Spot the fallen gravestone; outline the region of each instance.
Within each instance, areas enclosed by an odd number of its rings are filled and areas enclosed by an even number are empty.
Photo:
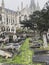
[[[35,49],[34,51],[33,62],[42,63],[46,63],[46,65],[49,65],[49,50],[43,50]]]
[[[49,54],[49,50],[43,50],[35,49],[34,52],[35,55],[40,55],[45,54]]]
[[[46,63],[46,65],[49,65],[49,50],[34,50],[33,62],[37,63],[35,62],[40,63]]]
[[[33,58],[33,62],[44,63],[45,63],[49,62],[49,55],[34,55]]]
[[[12,53],[7,52],[2,50],[0,50],[0,56],[7,58],[11,58],[12,57]]]
[[[7,45],[0,49],[13,49],[11,50],[15,49],[19,49],[20,47],[19,43],[8,43]]]
[[[30,48],[34,49],[35,48],[39,48],[43,45],[38,43],[37,44],[33,44]]]

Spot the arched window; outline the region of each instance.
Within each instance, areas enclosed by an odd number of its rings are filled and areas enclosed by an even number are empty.
[[[4,26],[0,29],[3,31],[5,31],[5,27]]]
[[[12,27],[11,31],[14,31],[14,27]]]
[[[12,24],[14,24],[14,20],[13,18]]]
[[[10,29],[11,28],[7,27],[7,31],[10,31]]]
[[[7,18],[7,25],[8,23],[8,16]]]
[[[11,25],[13,25],[15,21],[14,19],[12,20],[11,18]]]

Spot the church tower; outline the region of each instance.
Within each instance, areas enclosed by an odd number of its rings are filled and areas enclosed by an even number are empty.
[[[3,9],[5,7],[4,2],[4,0],[2,0],[2,4],[1,5]]]
[[[23,8],[23,2],[21,2],[21,11]]]
[[[4,7],[5,9],[4,0],[2,0],[1,6],[2,8],[2,26],[5,22],[5,13],[4,15],[5,10]]]
[[[30,7],[30,8],[33,13],[36,9],[36,7],[35,0],[31,0]]]
[[[38,0],[37,1],[37,10],[40,10],[40,6],[39,5]]]

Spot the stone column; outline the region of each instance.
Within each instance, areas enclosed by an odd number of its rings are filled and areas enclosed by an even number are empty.
[[[44,43],[43,44],[44,48],[48,47],[47,42],[46,33],[43,33],[43,41]]]
[[[14,33],[16,33],[16,27],[14,27]]]
[[[4,14],[2,14],[2,23],[4,23]]]

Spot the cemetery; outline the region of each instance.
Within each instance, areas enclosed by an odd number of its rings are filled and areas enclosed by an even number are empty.
[[[37,64],[41,64],[41,65],[45,63],[45,64],[48,63],[49,57],[49,50],[47,49],[48,50],[44,49],[48,47],[44,45],[46,41],[43,42],[42,40],[41,40],[35,39],[40,36],[38,36],[38,35],[34,37],[35,36],[30,37],[32,36],[27,37],[26,32],[24,36],[24,33],[21,33],[21,36],[11,33],[10,33],[5,32],[7,33],[3,32],[1,35],[0,33],[0,38],[2,38],[3,40],[6,39],[7,37],[8,42],[5,41],[7,40],[4,41],[0,40],[0,53],[1,51],[0,56],[1,60],[0,61],[2,63],[11,63],[20,64],[18,63],[22,64],[23,64],[23,63],[28,65],[30,62],[30,65],[33,64],[35,65],[37,62]],[[45,39],[42,39],[45,40],[46,39],[44,36]],[[30,35],[32,35],[31,33]],[[43,46],[43,50],[42,48]],[[45,33],[44,34],[45,36]],[[11,34],[12,34],[12,35],[11,36]],[[3,38],[3,37],[4,37],[5,38]],[[39,43],[39,41],[40,41],[40,42]],[[3,62],[3,60],[4,60],[4,61]],[[19,61],[18,62],[18,60],[19,60]],[[42,41],[42,42],[41,42],[41,41]]]
[[[12,57],[15,52],[16,52],[16,55],[18,51],[22,44],[26,38],[25,37],[24,38],[22,34],[22,37],[18,37],[14,34],[12,32],[12,36],[11,34],[10,36],[11,33],[3,32],[1,32],[0,37],[0,56],[4,57],[5,55],[5,59],[6,58],[10,57],[9,58]],[[10,55],[11,55],[12,56],[10,56]]]
[[[36,10],[36,11],[34,11],[33,12],[31,11],[31,14],[29,13],[29,16],[28,16],[29,18],[27,19],[25,15],[25,20],[22,21],[19,21],[19,23],[17,22],[17,24],[16,24],[16,21],[15,21],[15,26],[14,27],[11,27],[12,26],[12,24],[10,24],[11,26],[10,26],[11,28],[8,28],[8,31],[7,30],[5,31],[4,28],[2,30],[0,30],[0,63],[1,63],[1,65],[49,65],[49,2],[48,3],[47,2],[45,8],[42,9],[42,10]],[[21,18],[20,16],[23,16],[23,14],[19,16],[19,14],[21,14],[21,12],[18,11],[18,14],[16,13],[16,15],[18,15],[18,19]],[[19,24],[18,26],[20,25],[20,28],[17,27],[17,24]],[[12,20],[14,24],[14,20]],[[31,3],[33,0],[31,0]],[[20,9],[18,8],[18,9]],[[3,11],[4,12],[4,10]],[[8,24],[8,22],[7,23]],[[21,25],[23,25],[21,26]],[[13,28],[11,29],[11,28]],[[35,6],[34,7],[35,7]],[[24,8],[25,9],[25,8]],[[9,12],[8,12],[9,13]],[[16,18],[16,17],[15,17]],[[22,18],[23,18],[23,17]],[[4,18],[3,18],[4,19]],[[1,26],[0,26],[1,27]],[[16,27],[15,26],[16,26]],[[3,63],[3,64],[2,63]]]
[[[37,37],[40,37],[38,35],[34,37],[34,36],[31,37],[31,36],[27,37],[26,32],[25,35],[23,35],[24,33],[21,34],[21,36],[20,36],[19,35],[17,36],[17,35],[12,33],[12,35],[10,35],[11,33],[5,33],[4,31],[2,34],[0,34],[0,38],[5,39],[7,37],[8,38],[8,42],[6,42],[6,40],[5,41],[0,40],[0,51],[1,53],[0,53],[0,58],[2,59],[0,61],[1,63],[12,63],[12,64],[15,63],[15,64],[19,64],[20,63],[20,64],[23,64],[24,63],[26,65],[27,64],[27,65],[29,64],[32,65],[33,64],[36,65],[36,64],[41,64],[41,65],[44,64],[44,63],[47,64],[49,60],[49,48],[47,46],[45,46],[45,43],[46,41],[44,41],[46,38],[44,37],[44,39],[43,40],[36,39]],[[45,32],[44,35],[45,35]],[[5,37],[3,38],[3,37]],[[9,40],[11,40],[9,41]],[[46,49],[46,48],[48,48]],[[5,60],[3,61],[3,60]],[[32,34],[31,34],[32,35]],[[39,42],[40,41],[40,42]],[[46,44],[47,45],[47,44]],[[18,61],[19,60],[19,61]]]
[[[39,41],[38,40],[34,38],[34,36],[31,37],[29,36],[28,38],[25,32],[25,35],[23,35],[24,33],[23,32],[21,36],[18,35],[18,36],[15,34],[12,33],[12,35],[10,35],[11,33],[9,34],[9,33],[6,33],[4,32],[2,33],[0,38],[5,39],[6,37],[8,37],[8,42],[4,41],[1,40],[1,43],[0,43],[0,51],[2,52],[0,53],[0,58],[2,59],[0,61],[1,63],[12,63],[12,64],[15,63],[15,64],[19,64],[20,63],[20,64],[25,64],[26,65],[27,64],[27,65],[30,64],[31,65],[34,64],[35,65],[37,63],[37,64],[40,64],[40,63],[48,63],[46,61],[49,60],[49,59],[45,59],[45,58],[48,58],[48,55],[47,54],[49,54],[49,50],[39,50],[41,47],[43,47],[43,45],[42,42],[39,43]],[[44,59],[41,61],[42,58]],[[5,35],[6,34],[6,36]],[[9,40],[11,40],[9,41]],[[42,52],[40,53],[40,52]],[[38,58],[38,57],[40,57]],[[36,60],[37,59],[37,61]],[[3,60],[5,60],[3,61]],[[38,61],[38,60],[40,60]],[[32,34],[31,34],[32,35]],[[4,37],[4,38],[3,38]],[[41,59],[40,58],[41,58]],[[45,59],[45,60],[44,60]],[[19,60],[19,61],[18,61]]]

